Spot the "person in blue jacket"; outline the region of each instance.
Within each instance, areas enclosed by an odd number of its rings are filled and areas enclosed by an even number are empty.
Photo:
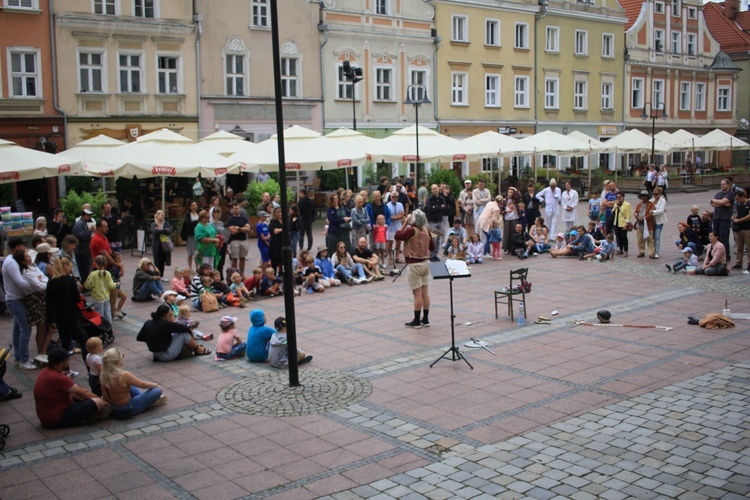
[[[248,332],[246,352],[247,357],[250,362],[265,362],[269,356],[269,343],[272,335],[277,331],[270,327],[266,326],[266,319],[263,311],[257,309],[250,312],[251,327]]]

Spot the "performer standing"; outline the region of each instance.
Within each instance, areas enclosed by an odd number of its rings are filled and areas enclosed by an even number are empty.
[[[396,233],[395,240],[404,242],[404,255],[406,260],[408,282],[413,294],[414,318],[411,322],[405,323],[406,327],[417,329],[430,326],[429,319],[429,313],[430,301],[428,291],[428,284],[431,276],[429,266],[430,253],[435,250],[435,242],[431,237],[427,225],[427,220],[425,214],[422,210],[417,209],[408,216],[404,227]],[[420,312],[422,316],[420,321]]]

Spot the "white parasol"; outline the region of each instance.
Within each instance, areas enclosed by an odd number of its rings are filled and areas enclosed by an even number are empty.
[[[82,161],[62,154],[56,155],[23,147],[11,141],[0,139],[0,184],[54,177],[61,175],[76,175],[82,173]]]
[[[445,161],[476,161],[480,155],[467,150],[467,146],[460,140],[440,134],[433,130],[423,127],[409,126],[394,133],[390,136],[381,140],[378,146],[378,151],[372,155],[372,159],[377,162],[383,161],[388,162],[417,162],[416,142],[417,132],[419,141],[419,163],[431,163]]]

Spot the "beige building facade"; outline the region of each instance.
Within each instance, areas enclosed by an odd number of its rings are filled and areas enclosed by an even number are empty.
[[[276,132],[270,4],[269,0],[196,0],[196,14],[201,20],[200,54],[201,137],[219,130],[231,131],[253,142],[261,142]],[[320,73],[320,38],[318,27],[320,2],[308,0],[287,0],[279,3],[279,31],[284,119],[286,125],[299,125],[323,132],[323,103]]]
[[[54,19],[57,49],[60,106],[68,120],[68,148],[88,138],[103,134],[126,141],[132,141],[143,134],[166,127],[179,132],[193,139],[198,139],[198,106],[196,45],[197,27],[193,20],[192,7],[189,2],[172,2],[161,0],[70,0],[54,3]]]

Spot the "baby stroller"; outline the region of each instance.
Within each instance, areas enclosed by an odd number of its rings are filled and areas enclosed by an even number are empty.
[[[102,341],[102,346],[105,347],[114,342],[115,338],[112,326],[110,322],[104,318],[95,310],[91,306],[87,306],[82,296],[78,304],[81,311],[81,325],[89,339],[94,336],[100,337]]]

